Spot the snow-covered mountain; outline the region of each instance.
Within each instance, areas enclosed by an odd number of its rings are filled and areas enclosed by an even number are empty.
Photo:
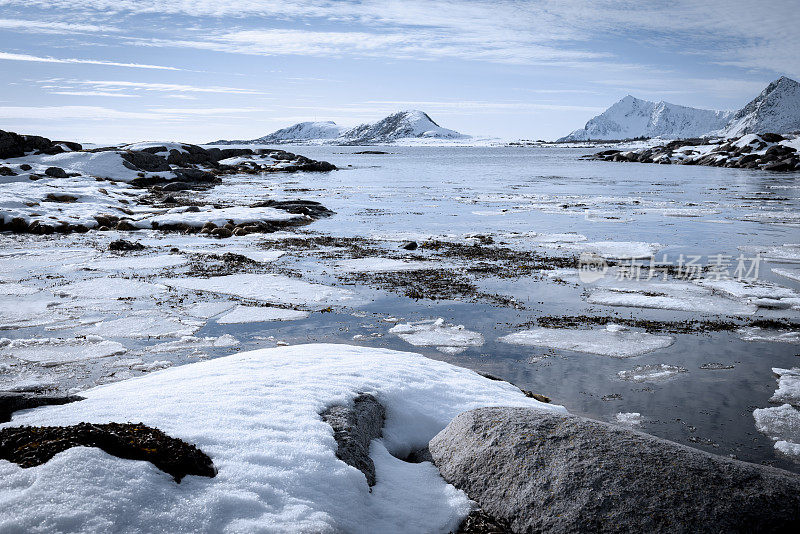
[[[639,99],[628,95],[597,116],[588,121],[584,127],[558,140],[559,142],[593,140],[615,140],[642,137],[686,138],[700,136],[712,130],[723,128],[732,116],[733,112],[708,110],[677,105],[665,102],[653,102]]]
[[[729,123],[719,133],[727,137],[734,137],[751,133],[783,133],[800,131],[800,83],[784,76],[769,84],[758,96],[733,115]]]
[[[302,141],[332,139],[339,137],[347,129],[331,121],[320,121],[316,122],[302,122],[286,128],[281,129],[256,140],[255,141],[263,143],[277,143],[291,141]]]
[[[613,140],[643,137],[649,138],[656,137],[675,139],[708,136],[736,137],[750,133],[788,133],[800,131],[800,83],[787,77],[781,77],[768,85],[761,94],[741,109],[734,112],[699,109],[662,102],[656,103],[627,96],[613,105],[601,114],[588,121],[584,127],[558,140],[560,142],[595,140]]]
[[[401,139],[412,138],[461,139],[469,137],[456,131],[441,127],[424,112],[415,110],[397,112],[377,122],[363,124],[346,131],[341,135],[349,142],[355,144],[387,143]]]
[[[404,139],[465,139],[469,136],[441,127],[424,112],[417,110],[408,110],[395,113],[375,122],[363,124],[350,128],[337,125],[333,122],[303,122],[277,131],[257,139],[242,141],[217,141],[209,144],[274,144],[307,143],[327,143],[349,145],[385,144]]]

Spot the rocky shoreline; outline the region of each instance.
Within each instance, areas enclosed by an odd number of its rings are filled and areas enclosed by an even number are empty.
[[[800,142],[799,137],[788,137],[772,133],[752,134],[730,139],[706,139],[702,138],[677,140],[658,146],[632,150],[609,149],[584,157],[584,159],[617,162],[631,162],[665,164],[699,165],[734,168],[756,169],[779,172],[787,172],[800,171],[800,157],[797,146]]]
[[[5,184],[5,194],[0,199],[0,229],[17,233],[48,234],[112,230],[134,231],[142,228],[205,234],[222,238],[250,233],[271,232],[287,227],[307,224],[318,218],[332,213],[316,202],[299,200],[281,202],[267,200],[247,206],[205,205],[196,202],[191,192],[207,190],[222,182],[223,177],[232,175],[307,172],[326,172],[337,169],[334,165],[277,149],[209,148],[183,143],[144,143],[87,149],[75,142],[53,141],[40,136],[24,135],[0,130],[0,167],[0,183]]]

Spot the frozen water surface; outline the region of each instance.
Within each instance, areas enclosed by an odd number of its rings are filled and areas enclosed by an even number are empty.
[[[121,183],[107,195],[98,192],[107,182],[50,181],[81,200],[47,207],[64,209],[60,216],[86,220],[93,204],[114,210],[124,198],[145,227],[155,221],[200,223],[217,216],[252,217],[248,209],[213,211],[271,200],[317,200],[337,214],[285,232],[218,239],[148,230],[43,236],[0,234],[0,335],[12,339],[74,339],[92,335],[126,347],[127,353],[45,366],[0,352],[1,388],[79,391],[96,384],[123,381],[171,366],[174,373],[184,364],[247,350],[311,342],[356,344],[372,348],[418,351],[427,357],[492,374],[533,392],[545,394],[572,412],[611,422],[620,414],[646,414],[638,419],[641,430],[712,452],[797,470],[787,453],[800,447],[794,436],[758,432],[752,410],[783,408],[769,404],[778,387],[773,369],[796,369],[800,247],[800,188],[797,174],[695,166],[594,162],[577,159],[592,149],[500,147],[394,147],[384,156],[354,154],[359,148],[314,146],[292,149],[305,156],[330,161],[342,169],[333,173],[224,176],[224,184],[192,195],[202,212],[143,209],[135,203],[141,192]],[[698,282],[668,276],[636,281],[617,278],[631,258],[677,265],[680,256],[729,257],[732,275],[739,255],[749,258],[761,255],[756,284]],[[583,281],[569,259],[585,252],[597,253],[611,264],[599,280]],[[133,177],[113,158],[62,156],[74,168],[90,165],[123,181]],[[5,210],[27,216],[33,209],[20,203],[19,182],[8,182],[0,203]],[[109,253],[108,242],[122,237],[148,246],[142,253]],[[785,399],[787,409],[765,413],[762,422],[792,419],[795,408]],[[232,270],[221,257],[228,252],[254,260]],[[517,344],[499,341],[537,331],[536,343]],[[234,337],[239,345],[214,346],[225,334]],[[783,373],[779,391],[791,391],[791,375]],[[272,314],[291,314],[294,320],[263,320]],[[627,357],[591,357],[580,350]],[[399,248],[405,241],[416,241],[417,250]],[[325,360],[321,353],[307,356],[317,363]],[[406,324],[400,337],[389,330]],[[709,370],[710,361],[725,371]]]

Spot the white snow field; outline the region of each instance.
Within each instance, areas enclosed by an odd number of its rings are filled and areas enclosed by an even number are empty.
[[[482,334],[468,330],[462,325],[453,325],[445,323],[444,318],[397,324],[388,331],[396,335],[408,343],[417,346],[434,346],[441,352],[449,354],[458,354],[465,351],[470,347],[476,347],[484,344],[484,338]]]
[[[82,422],[142,422],[199,447],[211,457],[218,472],[215,478],[188,476],[179,484],[149,463],[118,458],[94,448],[71,448],[39,466],[26,469],[0,460],[0,500],[3,509],[0,530],[8,532],[68,532],[103,533],[114,529],[132,532],[354,532],[451,532],[457,527],[473,506],[466,495],[443,481],[432,463],[408,463],[398,459],[423,446],[461,412],[483,406],[520,406],[566,413],[563,407],[535,402],[509,383],[487,379],[472,371],[410,353],[334,344],[314,344],[252,351],[169,369],[81,392],[86,401],[19,412],[2,427],[25,425],[67,425]],[[318,415],[328,406],[347,403],[360,393],[372,393],[387,408],[383,437],[372,442],[370,454],[375,464],[377,483],[370,491],[363,473],[337,459],[332,429]]]
[[[643,332],[630,331],[624,326],[609,324],[606,328],[585,330],[546,328],[535,328],[514,333],[501,337],[499,341],[516,345],[537,346],[603,355],[618,358],[628,358],[655,351],[670,346],[674,340],[671,336],[660,336]]]

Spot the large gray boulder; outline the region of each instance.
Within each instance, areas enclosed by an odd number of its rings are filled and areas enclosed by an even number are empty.
[[[781,470],[720,457],[624,428],[579,417],[553,414],[527,408],[483,408],[460,414],[429,443],[430,454],[445,480],[463,490],[488,514],[509,524],[514,532],[578,533],[591,532],[800,532],[800,476]]]

